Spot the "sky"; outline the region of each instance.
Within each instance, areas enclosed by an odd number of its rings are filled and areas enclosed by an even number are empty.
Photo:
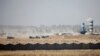
[[[86,19],[91,18],[93,18],[95,26],[96,25],[100,25],[100,0],[0,0],[0,25],[20,25],[31,26],[46,25],[79,25],[83,22],[85,22],[87,25],[88,23],[86,20]]]

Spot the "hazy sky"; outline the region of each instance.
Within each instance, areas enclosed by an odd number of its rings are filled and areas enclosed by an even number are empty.
[[[63,25],[61,24],[68,25],[75,25],[79,24],[78,25],[82,23],[80,22],[86,21],[86,19],[91,17],[92,18],[95,20],[95,24],[98,25],[100,25],[100,0],[0,0],[0,25],[29,25],[27,26],[34,25],[32,26],[37,25],[60,25],[58,24]]]

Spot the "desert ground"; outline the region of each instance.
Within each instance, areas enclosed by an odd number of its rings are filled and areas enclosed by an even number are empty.
[[[98,43],[100,43],[100,35],[83,35],[73,36],[65,35],[63,36],[54,35],[50,36],[46,38],[34,38],[30,39],[29,37],[25,37],[15,36],[14,39],[8,39],[5,37],[0,37],[0,44],[5,44],[3,45],[10,44],[15,44],[13,45],[20,44],[25,44],[29,43],[34,44],[38,43],[43,44],[47,43],[52,44],[56,43],[60,44],[65,43],[69,44],[72,43],[78,43],[76,44],[81,43],[86,43],[84,44],[91,43],[95,43],[93,44]],[[18,38],[17,39],[17,37],[18,37]],[[19,37],[20,37],[20,38],[19,39]]]
[[[51,44],[56,43],[62,44],[63,43],[70,43],[68,44],[73,43],[78,43],[76,44],[81,43],[87,43],[85,44],[90,43],[95,43],[93,44],[98,43],[100,43],[100,35],[84,35],[74,36],[66,35],[62,36],[55,35],[51,36],[50,36],[46,38],[37,38],[29,39],[29,37],[25,37],[23,38],[24,37],[16,38],[20,36],[18,36],[13,39],[7,39],[6,37],[2,38],[4,37],[0,37],[0,44],[4,44],[5,45],[10,43],[11,44],[15,45],[20,43],[23,44],[32,43],[30,44],[41,43],[42,44],[47,43]],[[84,50],[80,49],[82,50],[9,50],[3,51],[5,50],[0,50],[0,56],[100,56],[100,50],[98,49],[93,50],[91,49],[86,49],[88,50],[84,49],[86,50],[82,49]]]
[[[28,50],[18,50],[14,51],[0,51],[0,56],[100,56],[100,50],[30,50],[32,51]]]

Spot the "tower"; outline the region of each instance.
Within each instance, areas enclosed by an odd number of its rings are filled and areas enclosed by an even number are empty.
[[[89,23],[89,30],[90,34],[93,34],[93,18]]]

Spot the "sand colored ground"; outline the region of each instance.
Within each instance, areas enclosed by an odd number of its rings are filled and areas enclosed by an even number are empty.
[[[2,38],[4,37],[0,37],[0,44],[10,44],[8,43],[16,45],[14,44],[20,44],[18,43],[24,44],[31,43],[32,44],[39,43],[43,44],[48,43],[52,44],[55,43],[60,43],[58,44],[65,43],[70,43],[68,44],[73,43],[78,43],[76,44],[81,43],[87,43],[85,44],[90,43],[95,43],[93,44],[98,43],[100,43],[100,35],[87,35],[73,36],[67,36],[69,35],[64,36],[66,35],[62,36],[54,35],[56,36],[50,36],[47,38],[42,38],[38,39],[34,38],[35,39],[30,39],[27,37],[22,37],[21,39],[21,36],[18,36],[18,39],[17,37],[13,39],[6,39],[6,37]],[[6,51],[0,50],[0,56],[100,56],[100,50],[98,49],[99,50],[94,49],[96,50],[16,50],[10,51],[12,50]]]
[[[47,38],[37,38],[39,39],[35,38],[33,39],[29,39],[29,37],[23,37],[17,36],[16,38],[16,35],[14,39],[8,39],[4,37],[5,38],[1,37],[0,38],[0,44],[6,44],[4,45],[9,44],[15,44],[13,45],[17,44],[22,43],[20,44],[25,44],[29,43],[34,44],[39,43],[43,44],[47,43],[51,44],[56,43],[60,44],[65,43],[69,44],[72,43],[78,43],[76,44],[83,43],[87,43],[85,44],[90,43],[95,43],[93,44],[98,43],[100,43],[100,35],[84,35],[74,36],[70,36],[66,35],[65,37],[65,35],[63,36],[53,35],[55,36],[50,36]],[[17,37],[18,37],[18,38],[17,39]]]
[[[15,51],[0,51],[0,56],[100,56],[100,50],[48,50],[50,51],[46,50],[30,50],[32,51],[28,50],[24,51],[26,50],[17,50]]]

